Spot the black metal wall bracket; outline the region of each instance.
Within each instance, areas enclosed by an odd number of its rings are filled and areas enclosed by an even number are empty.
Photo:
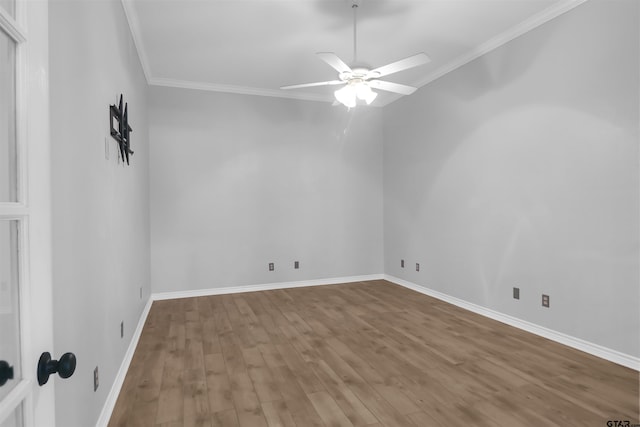
[[[123,109],[123,96],[121,93],[118,106],[114,105],[109,105],[109,112],[110,134],[119,143],[120,157],[129,164],[129,155],[133,155],[135,153],[131,149],[130,133],[134,130],[129,126],[128,119],[128,103],[125,103]]]

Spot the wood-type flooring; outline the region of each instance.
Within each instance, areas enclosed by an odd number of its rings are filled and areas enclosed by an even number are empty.
[[[548,340],[382,280],[346,284],[158,301],[153,304],[108,426],[207,426],[298,426],[536,426],[608,426],[607,421],[629,421],[629,426],[640,422],[638,372]]]

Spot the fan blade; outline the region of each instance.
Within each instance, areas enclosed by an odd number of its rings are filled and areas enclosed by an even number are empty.
[[[286,89],[284,90],[292,89],[321,86],[334,85],[342,84],[346,83],[346,81],[338,80],[334,80],[332,81],[328,81],[312,83],[304,84],[293,85],[280,87],[280,89]]]
[[[417,88],[410,86],[400,84],[386,81],[376,80],[371,80],[367,83],[373,88],[400,94],[405,95],[409,95],[415,92]]]
[[[391,74],[411,68],[424,64],[430,61],[430,58],[424,53],[420,53],[372,70],[367,74],[367,78],[376,78]]]
[[[352,73],[352,69],[337,56],[333,53],[327,52],[320,52],[316,55],[333,68],[340,73]]]

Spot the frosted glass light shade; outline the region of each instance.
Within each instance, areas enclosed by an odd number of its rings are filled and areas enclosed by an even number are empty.
[[[359,84],[356,90],[357,95],[358,99],[364,100],[367,104],[368,105],[377,97],[377,93],[372,90],[366,83],[363,83]]]
[[[334,92],[335,97],[337,101],[338,101],[347,107],[352,108],[356,106],[356,91],[352,85],[348,84],[346,86]]]
[[[336,100],[349,108],[352,108],[356,106],[356,99],[364,100],[368,106],[377,97],[377,93],[372,90],[366,82],[361,82],[357,83],[350,83],[335,92]]]

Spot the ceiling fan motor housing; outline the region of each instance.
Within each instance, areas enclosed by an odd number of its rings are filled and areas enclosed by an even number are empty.
[[[362,66],[356,66],[352,68],[351,72],[343,72],[339,73],[339,79],[343,81],[351,81],[357,79],[363,81],[373,78],[379,77],[379,72],[371,72],[369,68]]]

